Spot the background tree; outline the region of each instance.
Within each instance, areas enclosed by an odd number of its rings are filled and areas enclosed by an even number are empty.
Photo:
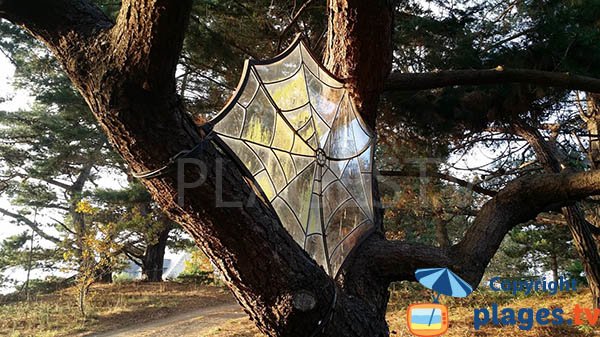
[[[16,224],[28,226],[41,238],[44,254],[34,254],[36,267],[44,266],[46,270],[64,270],[62,255],[69,255],[69,262],[80,261],[69,265],[79,274],[89,274],[89,269],[83,265],[96,265],[96,258],[88,261],[83,257],[87,246],[84,240],[97,230],[91,222],[96,220],[77,212],[77,205],[90,194],[106,196],[109,203],[108,191],[97,191],[99,180],[107,176],[124,177],[125,166],[113,151],[97,125],[85,102],[73,87],[57,62],[38,41],[9,24],[2,22],[0,28],[3,38],[0,44],[4,53],[16,66],[15,85],[31,93],[34,102],[30,109],[11,112],[0,112],[0,155],[0,176],[2,180],[0,195],[10,199],[13,208],[0,209],[0,215],[13,219]],[[145,278],[150,281],[161,281],[166,244],[173,226],[153,205],[147,193],[133,186],[128,190],[114,190],[111,201],[114,210],[115,198],[121,195],[125,198],[135,195],[143,200],[138,202],[147,214],[147,222],[143,225],[123,218],[118,224],[120,230],[138,233],[142,239],[132,240],[119,251],[137,260],[142,259]],[[15,248],[16,242],[22,242],[22,252],[28,251],[27,242],[21,240],[22,234],[6,242],[7,247]],[[112,270],[94,270],[102,275],[94,276],[110,282]],[[26,267],[16,256],[12,263],[6,265]],[[47,247],[56,247],[58,253]],[[133,200],[121,200],[131,204]]]
[[[124,255],[141,268],[143,280],[151,282],[163,282],[164,259],[167,246],[174,250],[181,250],[189,248],[192,244],[182,232],[180,227],[168,219],[157,207],[152,201],[146,190],[139,184],[132,182],[129,188],[120,190],[98,190],[94,191],[93,197],[101,208],[96,217],[99,221],[114,223],[120,236],[124,238],[121,250]]]

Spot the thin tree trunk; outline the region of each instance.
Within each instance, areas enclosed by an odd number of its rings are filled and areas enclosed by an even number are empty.
[[[551,255],[551,267],[553,279],[554,282],[558,282],[559,278],[559,274],[558,269],[559,269],[558,262],[558,258],[555,252],[552,252]]]
[[[150,282],[162,282],[163,280],[164,259],[168,238],[172,227],[167,224],[167,227],[158,233],[156,242],[148,244],[145,252],[142,269],[142,272],[144,280]]]
[[[28,256],[27,271],[25,286],[26,300],[29,304],[30,298],[30,279],[32,267],[33,259],[33,253],[34,241],[35,233],[32,229],[31,234],[29,252]]]

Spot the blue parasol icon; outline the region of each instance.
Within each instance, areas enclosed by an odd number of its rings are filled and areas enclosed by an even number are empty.
[[[437,304],[441,294],[453,297],[466,297],[474,290],[469,284],[447,268],[430,268],[428,269],[418,269],[415,273],[416,278],[421,284],[430,289],[437,292],[437,296],[434,296],[433,302]],[[429,321],[430,326],[435,312],[434,308]]]
[[[474,290],[471,286],[457,275],[447,268],[430,268],[428,269],[418,269],[415,273],[416,278],[424,286],[438,293],[437,297],[434,300],[435,304],[441,293],[442,294],[453,297],[466,297]]]

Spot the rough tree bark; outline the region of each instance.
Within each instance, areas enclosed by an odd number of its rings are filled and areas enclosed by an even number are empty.
[[[376,233],[362,244],[348,261],[337,279],[333,280],[298,246],[280,224],[272,208],[254,192],[257,188],[239,167],[212,142],[205,142],[199,157],[207,169],[188,164],[184,171],[186,181],[204,180],[203,184],[179,196],[176,172],[143,181],[155,200],[169,216],[187,230],[224,275],[227,284],[239,302],[264,333],[270,336],[388,336],[385,314],[389,282],[397,280],[413,280],[416,267],[449,266],[474,285],[479,282],[488,263],[508,231],[516,225],[532,218],[550,206],[574,201],[600,192],[600,172],[549,174],[512,182],[485,204],[460,243],[445,249],[385,240],[381,232]],[[0,16],[22,26],[47,45],[64,67],[68,75],[85,99],[115,148],[123,157],[134,172],[143,172],[161,167],[180,151],[191,149],[202,141],[203,135],[186,113],[176,92],[175,74],[192,0],[124,0],[118,19],[114,23],[86,0],[0,0]],[[330,23],[326,63],[333,72],[347,79],[357,105],[369,124],[375,124],[377,102],[390,66],[391,48],[390,43],[392,12],[387,1],[330,0],[328,4]],[[217,198],[227,201],[256,200],[239,208],[216,207]]]

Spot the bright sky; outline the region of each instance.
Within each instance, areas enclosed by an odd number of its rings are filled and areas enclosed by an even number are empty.
[[[9,111],[15,111],[21,108],[26,108],[33,100],[22,90],[16,91],[12,85],[12,81],[15,69],[8,59],[4,55],[0,53],[0,99],[6,100],[6,102],[0,104],[0,110]],[[10,223],[10,219],[0,216],[0,240],[20,232],[25,229],[22,227],[18,227]],[[10,205],[5,198],[0,197],[0,207],[6,208],[10,208]]]

